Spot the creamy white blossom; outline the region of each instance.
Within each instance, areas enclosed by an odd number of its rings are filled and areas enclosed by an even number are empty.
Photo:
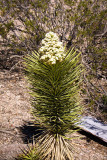
[[[42,61],[43,60],[47,58],[47,55],[42,55],[44,56],[41,56]]]
[[[56,62],[55,58],[52,62],[52,64],[55,64]]]
[[[46,34],[44,39],[43,39],[41,43],[42,46],[39,50],[39,54],[40,52],[41,57],[40,59],[45,61],[46,62],[51,63],[49,64],[54,64],[58,61],[62,61],[66,55],[64,53],[64,49],[62,41],[61,43],[56,33],[52,32],[50,32]]]

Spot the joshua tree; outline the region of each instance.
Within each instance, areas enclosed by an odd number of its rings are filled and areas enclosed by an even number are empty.
[[[77,51],[71,50],[67,51],[63,46],[62,42],[60,42],[58,36],[52,32],[48,32],[41,43],[42,47],[39,49],[38,53],[34,51],[32,54],[25,57],[25,63],[27,74],[28,80],[31,84],[31,94],[33,98],[32,107],[33,105],[33,114],[35,118],[35,122],[45,128],[44,134],[40,136],[38,141],[39,145],[37,148],[40,153],[41,151],[42,159],[53,160],[66,160],[64,159],[71,160],[72,158],[72,147],[69,143],[67,139],[66,135],[69,131],[74,132],[78,124],[82,110],[82,108],[79,103],[80,102],[79,95],[82,68],[82,64],[80,64],[80,55]]]
[[[82,90],[85,104],[87,106],[88,112],[91,108],[91,113],[95,116],[100,117],[103,121],[106,116],[107,95],[105,87],[106,77],[106,70],[107,66],[106,63],[107,59],[106,52],[106,42],[107,26],[106,19],[107,15],[106,4],[107,2],[104,0],[68,0],[2,0],[0,3],[0,57],[0,69],[7,69],[11,71],[23,69],[22,60],[22,56],[34,50],[38,50],[40,43],[40,41],[44,38],[44,34],[50,31],[50,30],[58,34],[61,40],[66,44],[68,48],[73,47],[78,48],[82,53],[82,60],[87,71],[84,75],[84,85]]]

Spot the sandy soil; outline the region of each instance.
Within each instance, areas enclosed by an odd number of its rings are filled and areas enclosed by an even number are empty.
[[[28,85],[23,75],[20,75],[16,73],[11,73],[10,75],[8,71],[1,71],[0,74],[0,160],[14,160],[15,155],[16,156],[20,153],[20,149],[18,148],[25,148],[29,140],[30,143],[30,139],[33,135],[35,131],[34,126],[32,128],[31,124],[32,118],[30,111],[31,112],[30,98],[27,87]],[[84,138],[80,139],[75,139],[71,142],[75,144],[75,149],[76,153],[74,155],[74,160],[106,160],[107,158],[106,148],[106,144],[99,140],[94,137],[85,134],[85,135],[78,133],[75,134],[82,136]]]

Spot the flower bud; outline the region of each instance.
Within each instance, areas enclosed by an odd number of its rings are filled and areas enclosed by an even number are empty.
[[[42,60],[46,60],[44,61],[48,63],[55,64],[57,60],[58,61],[59,61],[61,62],[65,56],[64,51],[63,43],[59,41],[59,39],[56,33],[49,31],[51,32],[48,32],[45,36],[45,37],[42,41],[42,43],[41,41],[42,46],[39,50],[39,53],[42,55],[40,59]]]

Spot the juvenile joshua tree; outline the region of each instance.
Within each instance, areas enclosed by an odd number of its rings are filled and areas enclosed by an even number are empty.
[[[25,62],[28,80],[31,84],[31,94],[33,98],[32,107],[33,105],[33,114],[35,118],[36,123],[40,125],[45,128],[44,134],[40,136],[38,141],[39,145],[38,150],[42,155],[43,160],[72,160],[72,147],[68,141],[66,135],[69,131],[74,132],[78,124],[82,110],[82,108],[80,105],[79,93],[81,80],[82,66],[80,62],[80,54],[76,51],[72,50],[66,51],[59,39],[56,33],[50,32],[45,35],[45,37],[41,43],[41,47],[38,52],[33,51],[32,55],[28,55],[25,59]]]

